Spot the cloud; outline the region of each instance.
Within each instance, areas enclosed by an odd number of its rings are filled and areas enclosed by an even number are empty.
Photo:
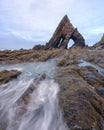
[[[30,32],[26,31],[28,32],[24,31],[19,31],[13,30],[9,30],[9,33],[7,34],[9,34],[16,37],[26,40],[31,41],[44,41],[39,37],[45,37],[46,39],[47,34],[48,36],[47,32],[43,31],[39,32],[41,31],[37,31],[36,35],[35,32],[34,33],[34,34]],[[33,35],[35,34],[35,36]]]
[[[18,32],[14,30],[13,32],[13,30],[9,33],[15,36],[25,40],[34,41],[33,37],[24,32]]]
[[[57,26],[57,25],[65,13],[67,11],[64,11],[68,8],[69,2],[70,4],[72,0],[70,0],[70,2],[67,0],[63,1],[65,2],[61,2],[58,0],[57,1],[51,0],[45,0],[41,1],[33,0],[17,0],[2,0],[2,4],[1,9],[0,9],[2,13],[2,18],[1,20],[3,24],[5,24],[4,30],[9,31],[7,30],[11,30],[10,33],[14,35],[21,36],[21,38],[25,38],[29,39],[29,37],[33,37],[34,34],[34,38],[32,38],[32,39],[36,38],[39,42],[39,38],[41,41],[42,39],[49,40],[49,39]]]
[[[62,10],[64,10],[68,7],[66,7],[67,2],[69,4],[68,0],[65,0],[65,2],[61,2],[58,0],[57,1],[51,0],[45,0],[41,1],[33,0],[15,0],[4,0],[4,3],[7,3],[5,4],[3,4],[2,7],[4,10],[4,17],[6,17],[9,23],[12,24],[19,25],[20,27],[33,30],[34,29],[40,29],[51,28],[53,22],[54,24],[55,22],[55,21],[61,14],[61,18],[65,13],[66,12]],[[50,24],[49,22],[50,20]]]
[[[92,35],[96,35],[99,33],[104,33],[104,23],[103,25],[104,17],[103,13],[104,11],[104,7],[103,9],[104,1],[102,0],[98,1],[92,0],[78,0],[80,1],[72,0],[66,0],[62,1],[58,0],[0,0],[0,34],[2,35],[7,34],[5,35],[10,35],[13,37],[18,37],[22,39],[33,41],[33,40],[38,41],[48,41],[52,35],[58,24],[62,18],[65,14],[68,14],[70,20],[73,25],[78,28],[79,31],[83,34],[87,41],[88,39],[89,40]]]
[[[93,34],[98,35],[99,34],[103,34],[104,32],[104,26],[100,27],[90,30],[90,33]]]

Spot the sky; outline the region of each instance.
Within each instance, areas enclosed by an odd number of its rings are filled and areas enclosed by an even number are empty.
[[[87,45],[91,46],[92,45],[99,41],[104,32],[104,0],[63,0],[65,1],[57,0],[0,0],[0,49],[9,49],[32,48],[34,45],[39,44],[44,44],[49,41],[58,24],[65,14],[67,14],[70,20],[74,27],[77,27],[79,32],[82,34],[85,39]],[[71,43],[69,42],[69,44],[73,44]]]

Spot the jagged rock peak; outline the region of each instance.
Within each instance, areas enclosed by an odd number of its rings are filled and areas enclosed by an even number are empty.
[[[70,21],[67,15],[65,15],[62,19],[59,24],[63,23],[64,22],[65,23],[66,22],[70,23]]]
[[[66,49],[68,45],[69,40],[72,39],[74,42],[74,46],[85,46],[85,41],[82,35],[78,32],[77,28],[73,28],[75,27],[71,24],[69,19],[67,15],[65,15],[62,19],[55,31],[53,35],[49,41],[46,45],[54,48],[62,48]]]
[[[63,18],[64,19],[68,19],[67,13]]]

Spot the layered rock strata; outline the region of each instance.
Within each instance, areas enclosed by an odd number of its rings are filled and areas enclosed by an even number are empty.
[[[82,35],[78,32],[77,28],[73,28],[75,27],[70,23],[70,21],[67,16],[68,15],[65,15],[59,24],[54,33],[52,37],[46,45],[50,47],[58,48],[62,48],[66,49],[68,47],[68,43],[71,38],[74,42],[74,46],[85,46],[85,41]]]

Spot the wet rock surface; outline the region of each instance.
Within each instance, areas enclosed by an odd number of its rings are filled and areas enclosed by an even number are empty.
[[[60,85],[59,103],[62,110],[63,115],[64,119],[68,126],[71,130],[103,130],[104,128],[104,78],[103,74],[99,73],[99,68],[104,69],[104,49],[93,48],[87,47],[72,47],[72,48],[65,50],[58,49],[44,50],[38,50],[38,51],[34,49],[29,50],[7,51],[0,51],[0,62],[1,64],[6,63],[11,63],[11,64],[23,62],[45,61],[47,60],[58,56],[57,61],[57,70],[54,80]],[[5,71],[0,72],[0,84],[6,83],[7,82],[16,77],[21,73],[13,70],[9,71],[5,70]],[[23,96],[21,100],[25,103],[24,104],[28,105],[29,101],[29,97],[28,95],[32,93],[36,86],[32,85],[31,86],[26,92]],[[82,58],[85,62],[86,61],[93,65],[90,65],[80,66],[80,65]],[[47,75],[44,72],[40,77],[40,81],[45,79]],[[100,67],[97,69],[95,68]]]
[[[17,78],[18,76],[18,74],[19,76],[21,72],[16,70],[12,70],[8,71],[9,70],[2,70],[4,71],[0,71],[0,85],[8,82],[13,79]]]
[[[61,106],[64,118],[67,123],[69,128],[72,130],[103,130],[104,128],[104,75],[102,74],[97,66],[103,66],[103,63],[96,63],[96,61],[104,56],[103,50],[99,51],[93,50],[91,52],[90,48],[73,48],[66,51],[63,55],[61,59],[59,60],[58,65],[58,71],[55,80],[59,83],[61,91],[60,92],[59,98],[60,106]],[[81,59],[83,59],[87,61],[90,61],[91,56],[96,57],[89,63],[91,64],[87,64],[84,66],[80,66]],[[101,69],[103,72],[103,67]]]
[[[100,88],[100,90],[104,88],[104,77],[100,76],[96,71],[97,70],[87,68],[88,67],[82,68],[77,67],[79,66],[68,66],[64,67],[61,67],[58,71],[58,73],[56,77],[56,80],[59,84],[61,89],[59,99],[61,108],[62,108],[64,118],[68,125],[70,129],[75,130],[84,130],[88,129],[89,130],[93,129],[100,130],[104,129],[104,103],[103,92],[99,91]],[[90,73],[86,72],[88,71],[89,69]],[[99,76],[100,78],[100,79],[98,78]],[[87,69],[87,71],[85,70]],[[96,76],[95,74],[96,72]]]

